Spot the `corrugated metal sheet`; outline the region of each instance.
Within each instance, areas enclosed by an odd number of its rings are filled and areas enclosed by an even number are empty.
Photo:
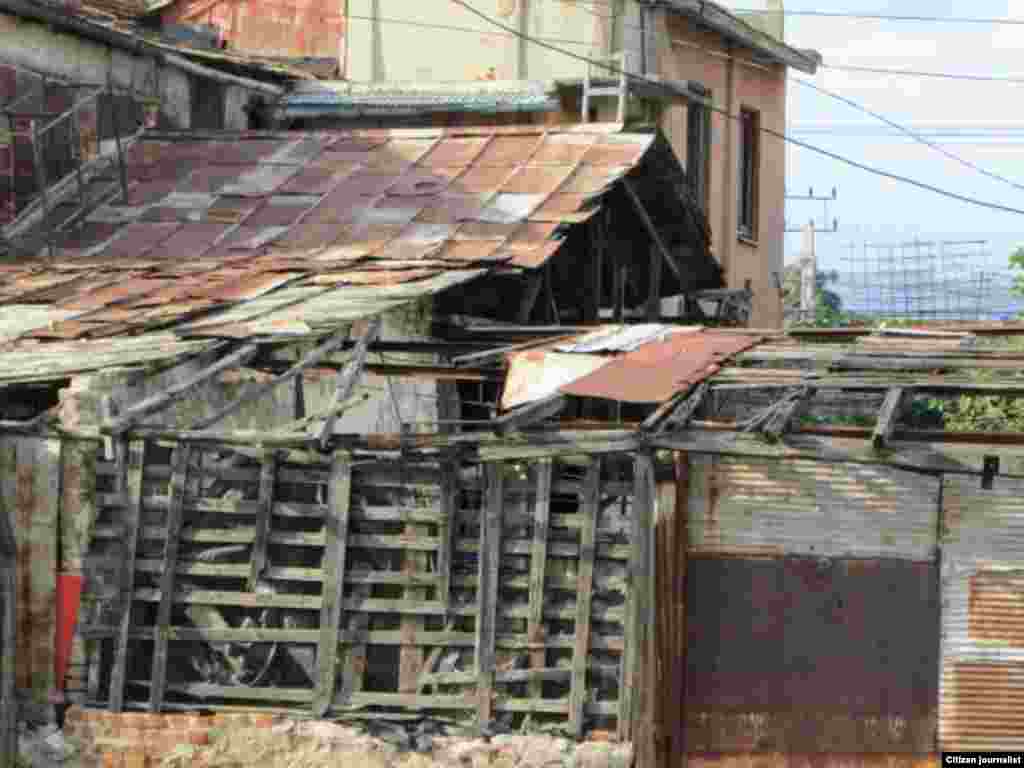
[[[586,375],[609,363],[610,358],[593,355],[560,353],[541,350],[530,350],[508,355],[508,365],[501,402],[501,409],[508,409],[545,398],[556,393],[560,387]]]
[[[697,332],[703,329],[698,326],[680,326],[661,324],[639,324],[626,326],[616,325],[607,325],[598,330],[579,336],[571,341],[558,344],[553,347],[557,352],[590,353],[613,352],[631,352],[648,343],[656,341],[664,341],[670,336],[678,333]]]
[[[127,173],[132,192],[129,206],[108,206],[96,211],[79,234],[70,234],[56,258],[4,267],[0,296],[0,326],[9,345],[133,336],[159,329],[195,333],[290,335],[343,323],[456,285],[505,264],[537,268],[560,248],[559,225],[573,221],[582,206],[593,204],[578,195],[557,195],[558,189],[614,160],[616,172],[628,170],[652,146],[652,135],[617,133],[606,124],[547,129],[534,126],[445,130],[383,130],[305,134],[240,133],[232,140],[145,138],[128,153]],[[567,199],[554,219],[538,212],[559,197]],[[629,348],[637,331],[621,331],[618,348]],[[18,308],[28,294],[39,307],[29,315]],[[61,372],[79,367],[77,363],[54,367]],[[53,314],[53,306],[77,314]],[[315,184],[303,175],[314,171]]]
[[[319,117],[346,118],[413,115],[435,112],[497,113],[502,112],[555,112],[561,109],[554,84],[532,81],[478,81],[443,83],[368,83],[320,81],[301,85],[283,99],[282,110],[285,119],[313,118]]]
[[[946,750],[993,750],[1024,749],[1024,480],[998,477],[992,490],[983,489],[978,477],[946,476],[943,489],[942,588],[943,599],[942,674],[940,689],[940,746]]]
[[[819,754],[820,765],[833,765],[832,756],[859,752],[920,754],[934,751],[937,710],[939,599],[935,564],[890,559],[826,561],[804,557],[770,558],[690,557],[686,577],[686,653],[685,745],[688,752]]]
[[[625,402],[644,403],[663,402],[677,393],[717,372],[719,363],[731,356],[756,344],[760,337],[739,335],[716,335],[701,333],[679,333],[667,336],[664,340],[649,342],[617,358],[593,373],[561,388],[564,393],[577,396],[602,398]]]
[[[693,553],[731,555],[803,555],[834,558],[864,558],[887,557],[930,562],[936,558],[939,481],[935,478],[879,466],[797,461],[752,460],[698,455],[691,457],[690,502],[690,548]]]

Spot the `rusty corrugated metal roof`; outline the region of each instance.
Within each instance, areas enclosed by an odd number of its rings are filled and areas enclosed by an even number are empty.
[[[701,327],[651,323],[635,325],[607,325],[567,340],[508,355],[507,377],[501,403],[503,410],[539,400],[558,392],[570,395],[639,403],[658,403],[716,373],[722,361],[758,343],[762,336],[742,334],[728,335],[704,333]]]
[[[0,321],[7,350],[26,342],[136,336],[157,330],[187,333],[229,326],[232,333],[293,334],[300,327],[330,328],[330,320],[315,310],[315,323],[303,318],[314,296],[327,297],[339,323],[443,289],[497,269],[539,267],[560,248],[562,225],[587,218],[596,209],[591,196],[628,172],[654,142],[651,134],[621,134],[611,125],[546,128],[538,126],[423,130],[372,130],[308,134],[242,132],[218,137],[152,134],[133,145],[127,154],[128,199],[99,207],[77,230],[61,233],[57,256],[4,267],[0,296]],[[561,193],[581,178],[588,194]],[[15,304],[39,306],[33,314],[11,309]],[[14,310],[22,314],[16,322],[5,317]]]
[[[576,396],[600,398],[632,403],[656,403],[665,401],[677,393],[717,372],[720,364],[723,360],[756,344],[760,337],[752,335],[717,335],[702,333],[673,333],[662,340],[649,342],[614,359],[608,364],[586,376],[560,388],[563,393]]]

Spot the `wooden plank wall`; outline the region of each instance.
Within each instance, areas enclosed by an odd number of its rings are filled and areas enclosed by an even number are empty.
[[[111,707],[169,709],[192,706],[276,706],[336,716],[366,707],[443,714],[480,725],[561,724],[575,735],[618,729],[631,543],[632,457],[612,456],[468,465],[451,459],[412,462],[341,453],[309,463],[206,445],[123,445],[117,452],[123,461],[96,464],[98,516],[89,560],[100,565],[86,592],[95,606],[81,633],[97,642],[90,669],[92,703]],[[200,674],[196,669],[209,662],[208,643],[225,652],[235,663]],[[140,475],[133,460],[144,457]]]

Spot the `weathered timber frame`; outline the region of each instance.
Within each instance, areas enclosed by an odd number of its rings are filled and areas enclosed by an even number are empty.
[[[114,609],[115,621],[82,624],[82,636],[112,647],[112,662],[93,654],[94,705],[159,711],[183,707],[280,706],[341,718],[371,706],[465,718],[486,734],[497,719],[522,718],[558,723],[580,738],[592,729],[620,730],[624,675],[633,675],[640,656],[628,652],[628,568],[646,567],[630,543],[640,529],[628,522],[634,491],[629,455],[586,456],[563,449],[549,458],[478,462],[450,455],[392,458],[339,448],[326,455],[269,452],[240,454],[226,444],[133,440],[116,442],[116,461],[97,464],[99,518],[91,547],[116,566],[116,590],[90,585],[91,599]],[[306,680],[286,682],[246,676],[227,682],[186,679],[169,658],[196,644],[261,644],[300,657],[302,648],[316,648]],[[389,648],[419,660],[406,681],[382,686],[378,657]],[[215,553],[230,550],[236,554],[223,563]],[[620,605],[606,603],[609,594],[620,594]],[[199,615],[224,617],[196,624]],[[292,624],[265,616],[293,616]],[[251,618],[238,624],[239,611]]]

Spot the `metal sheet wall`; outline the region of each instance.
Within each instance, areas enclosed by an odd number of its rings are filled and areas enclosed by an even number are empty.
[[[798,461],[776,461],[694,455],[692,459],[689,503],[691,552],[702,554],[759,555],[795,555],[837,557],[887,557],[924,561],[934,561],[936,552],[939,479],[878,466]]]
[[[61,446],[59,441],[34,438],[1,438],[0,443],[0,514],[6,514],[15,534],[17,548],[16,567],[18,601],[17,608],[17,686],[42,698],[53,688],[54,678],[53,642],[56,618],[57,549],[60,499]]]
[[[942,584],[942,671],[940,685],[940,746],[947,750],[991,750],[1024,749],[1024,480],[997,478],[993,489],[984,490],[978,477],[946,476],[943,491]]]

